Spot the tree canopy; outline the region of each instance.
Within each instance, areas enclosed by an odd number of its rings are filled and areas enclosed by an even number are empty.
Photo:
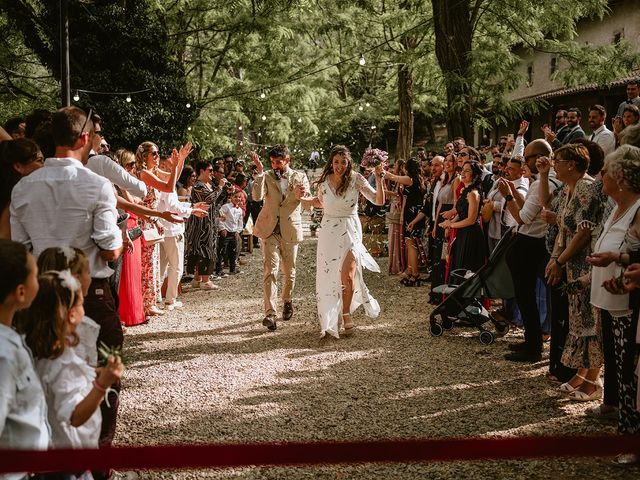
[[[525,80],[517,71],[516,49],[554,51],[569,64],[557,77],[569,85],[587,81],[604,83],[638,68],[640,62],[624,43],[597,48],[576,43],[576,23],[581,19],[601,19],[607,12],[607,0],[588,0],[563,5],[551,0],[414,0],[69,0],[72,88],[80,91],[78,105],[99,110],[111,143],[131,147],[150,138],[166,148],[191,139],[204,157],[232,150],[238,153],[280,142],[288,143],[297,158],[313,149],[326,150],[333,143],[345,143],[360,153],[369,143],[407,157],[415,143],[433,141],[434,125],[446,123],[449,135],[470,137],[473,126],[502,122],[540,104],[509,102],[507,94]],[[0,56],[0,101],[9,106],[6,117],[38,106],[55,107],[59,77],[58,1],[17,0],[0,4],[0,30],[5,48]],[[134,92],[129,103],[124,92]]]

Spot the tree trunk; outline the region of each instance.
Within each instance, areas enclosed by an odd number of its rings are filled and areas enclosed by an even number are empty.
[[[469,56],[472,44],[472,31],[468,1],[462,1],[432,0],[434,19],[436,55],[444,77],[448,103],[447,124],[447,129],[450,139],[460,136],[472,142],[473,131],[471,123],[471,102],[467,80],[469,72]]]
[[[398,77],[399,122],[395,158],[407,160],[411,157],[411,153],[413,144],[414,118],[413,109],[413,79],[412,72],[408,65],[404,64],[399,66]]]

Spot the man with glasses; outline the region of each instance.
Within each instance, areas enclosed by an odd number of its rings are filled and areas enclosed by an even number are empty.
[[[94,135],[94,126],[88,115],[77,107],[66,107],[56,112],[52,118],[52,129],[55,146],[55,157],[46,159],[44,166],[18,182],[13,191],[10,209],[12,233],[12,239],[30,246],[36,256],[49,247],[71,246],[79,248],[85,253],[89,261],[91,280],[89,291],[84,300],[85,313],[100,325],[98,345],[103,342],[109,347],[122,347],[123,335],[120,320],[111,291],[109,280],[113,272],[108,263],[117,259],[122,251],[122,234],[116,223],[116,200],[111,183],[103,177],[95,174],[86,167]],[[118,405],[117,394],[109,395],[110,409],[103,401],[102,412],[103,420],[100,442],[101,447],[110,445],[115,431]],[[119,381],[113,388],[119,390]]]
[[[546,249],[545,238],[547,226],[541,215],[544,205],[540,198],[540,181],[536,180],[530,186],[525,197],[523,199],[511,181],[501,186],[505,197],[506,207],[517,223],[518,227],[516,238],[506,254],[506,260],[511,272],[517,303],[522,316],[526,339],[521,343],[509,345],[512,353],[505,355],[505,359],[518,362],[540,362],[542,351],[542,330],[536,296],[536,283],[538,278],[544,278],[544,271],[549,255]],[[552,149],[547,141],[537,138],[527,145],[524,151],[525,162],[535,176],[538,172],[535,162],[541,157],[551,155]],[[561,184],[554,178],[556,174],[549,174],[549,192],[553,193]]]
[[[577,108],[573,107],[567,111],[566,126],[562,131],[560,136],[552,131],[547,125],[542,128],[545,135],[545,139],[551,144],[554,149],[560,148],[562,146],[571,143],[574,139],[581,138],[585,138],[586,136],[580,125],[581,117],[581,111]]]
[[[104,138],[101,119],[99,115],[94,113],[92,119],[95,129],[88,161],[86,167],[98,175],[106,178],[121,189],[126,191],[133,195],[143,199],[147,193],[147,189],[146,184],[133,175],[127,170],[105,155],[99,154],[101,142]]]

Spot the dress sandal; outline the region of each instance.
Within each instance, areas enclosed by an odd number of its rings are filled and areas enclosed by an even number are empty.
[[[564,394],[570,395],[571,394],[579,389],[583,382],[587,381],[588,380],[584,377],[576,374],[575,376],[583,381],[580,384],[575,387],[574,387],[568,382],[562,383],[559,388],[560,392]]]
[[[572,400],[584,402],[596,400],[601,399],[603,391],[602,386],[597,380],[596,382],[585,379],[584,382],[596,386],[596,388],[590,395],[577,389],[570,394],[571,401]]]
[[[409,276],[401,281],[400,283],[405,286],[408,287],[421,286],[422,280],[419,275],[415,275],[417,276]]]
[[[353,334],[354,330],[354,326],[350,313],[342,313],[343,324],[344,330],[344,336],[349,336]],[[348,322],[347,320],[348,317]]]

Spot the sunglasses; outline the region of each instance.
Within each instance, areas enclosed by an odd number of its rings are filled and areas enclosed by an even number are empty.
[[[82,135],[87,124],[89,120],[92,116],[93,111],[90,108],[88,115],[87,115],[83,124],[81,128],[80,134]]]

